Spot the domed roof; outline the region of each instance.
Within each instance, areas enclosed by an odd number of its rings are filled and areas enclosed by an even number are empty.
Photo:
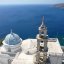
[[[6,36],[4,40],[5,44],[11,45],[15,45],[21,42],[22,39],[16,34],[11,31],[11,33]]]
[[[25,53],[29,53],[32,54],[36,52],[37,50],[36,46],[37,48],[37,40],[35,39],[25,39],[27,40],[23,40],[21,47],[22,47],[22,51]]]

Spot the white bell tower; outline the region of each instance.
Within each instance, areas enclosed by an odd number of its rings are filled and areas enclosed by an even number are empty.
[[[43,54],[42,63],[45,64],[46,63],[47,55],[48,48],[47,47],[47,39],[48,41],[47,36],[47,29],[45,25],[44,24],[44,18],[43,16],[42,23],[39,28],[38,31],[39,29],[39,33],[36,38],[37,38],[37,54],[36,58],[37,64],[40,64],[40,52],[44,53]],[[40,43],[44,43],[44,46],[41,52],[40,48]]]

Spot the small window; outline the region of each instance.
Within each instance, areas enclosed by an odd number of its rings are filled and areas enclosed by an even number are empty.
[[[64,62],[61,63],[64,64]]]
[[[8,52],[11,52],[11,50],[12,49],[8,48]]]
[[[40,42],[43,43],[43,41]]]

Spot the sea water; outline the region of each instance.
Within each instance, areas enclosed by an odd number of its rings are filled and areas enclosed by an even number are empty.
[[[13,32],[18,34],[22,39],[31,38],[36,38],[36,36],[38,33],[38,28],[40,25],[42,21],[42,16],[44,16],[44,20],[46,27],[47,25],[48,35],[50,37],[54,37],[59,38],[60,44],[63,45],[64,45],[64,8],[58,8],[52,5],[0,5],[0,38],[5,38],[5,37],[8,33],[9,35],[11,28]]]

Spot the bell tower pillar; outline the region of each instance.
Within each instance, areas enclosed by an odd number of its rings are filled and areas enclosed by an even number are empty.
[[[39,28],[38,31],[39,29],[39,35],[38,33],[36,37],[37,39],[37,54],[36,58],[37,64],[40,64],[40,52],[44,53],[43,54],[43,58],[42,63],[45,64],[46,64],[47,54],[48,49],[47,46],[47,39],[48,41],[47,36],[47,28],[44,24],[44,18],[43,16],[42,23]],[[43,43],[44,45],[43,49],[42,50],[41,52],[40,50],[40,43]]]

